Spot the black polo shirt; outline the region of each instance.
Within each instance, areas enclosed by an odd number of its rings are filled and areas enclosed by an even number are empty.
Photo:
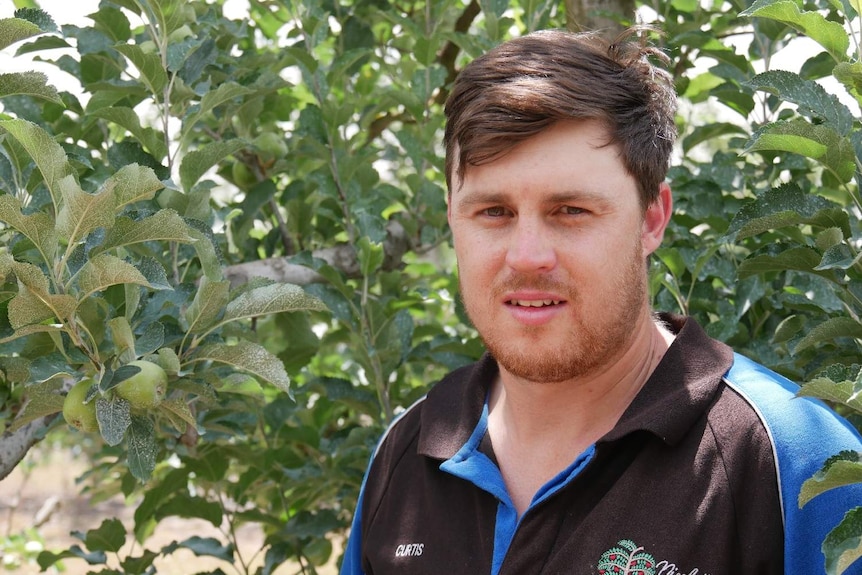
[[[787,526],[812,528],[808,534],[792,535],[794,549],[786,555],[796,566],[787,573],[817,573],[799,567],[806,563],[823,566],[819,548],[826,531],[841,519],[842,498],[831,502],[806,520],[787,497],[824,462],[825,457],[848,447],[862,450],[858,435],[819,402],[794,398],[788,381],[733,354],[727,346],[709,338],[694,321],[666,317],[677,338],[614,429],[539,490],[523,517],[518,518],[487,440],[487,394],[499,368],[490,356],[450,374],[396,421],[383,438],[368,470],[342,570],[343,575],[427,574],[502,575],[547,574],[588,575],[618,573],[649,575],[784,574]],[[809,463],[782,472],[779,459],[808,449],[805,434],[785,432],[787,411],[781,402],[795,407],[790,425],[817,427],[819,445]],[[823,421],[837,439],[821,437]]]

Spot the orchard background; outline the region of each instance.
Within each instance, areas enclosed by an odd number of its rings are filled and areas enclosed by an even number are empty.
[[[693,315],[719,340],[803,384],[802,393],[825,398],[856,424],[862,411],[860,365],[862,291],[860,178],[862,174],[860,23],[856,0],[659,1],[444,0],[250,1],[245,18],[227,17],[220,1],[103,0],[82,26],[56,21],[32,0],[7,1],[0,9],[0,51],[16,60],[31,57],[77,87],[60,90],[42,71],[0,71],[0,478],[54,449],[72,449],[86,469],[77,485],[81,502],[121,499],[130,511],[126,523],[110,515],[67,548],[55,548],[34,529],[0,533],[5,571],[37,564],[50,571],[78,568],[95,573],[166,573],[166,560],[179,550],[207,559],[206,568],[185,564],[184,573],[312,573],[337,559],[370,451],[389,420],[449,370],[476,359],[483,349],[460,308],[446,216],[441,135],[447,88],[465,63],[505,38],[548,27],[620,29],[636,16],[662,31],[649,39],[667,51],[680,98],[680,145],[670,176],[677,207],[665,242],[651,265],[654,307]],[[823,543],[825,573],[841,573],[862,554],[862,502],[848,502],[848,514]],[[800,494],[799,505],[827,489],[862,480],[860,454],[844,452],[830,459]],[[164,384],[165,398],[145,403],[123,392],[123,382],[139,381],[139,361]],[[205,521],[215,532],[159,542],[159,526],[173,520]],[[74,385],[86,403],[89,432],[72,429],[60,413]],[[783,49],[803,41],[805,53],[780,69],[774,65]],[[261,536],[250,554],[238,541],[249,528]]]

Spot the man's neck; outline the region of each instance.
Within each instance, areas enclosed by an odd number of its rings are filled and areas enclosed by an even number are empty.
[[[652,373],[675,336],[648,317],[636,330],[630,344],[612,365],[586,377],[555,383],[530,382],[518,378],[501,367],[500,376],[493,388],[489,400],[489,432],[493,447],[511,495],[521,513],[537,488],[569,465],[578,455],[612,429]]]

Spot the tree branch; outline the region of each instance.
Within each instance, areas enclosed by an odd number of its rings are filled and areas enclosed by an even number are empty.
[[[230,281],[232,286],[243,284],[256,277],[268,278],[275,281],[302,285],[325,282],[325,278],[309,267],[291,263],[288,257],[276,257],[228,266],[225,270],[225,276]],[[389,220],[386,227],[387,237],[383,243],[385,258],[381,269],[387,271],[400,267],[404,254],[410,249],[410,242],[404,227],[396,220]],[[362,276],[355,246],[347,244],[342,244],[337,246],[313,251],[311,256],[321,259],[342,272],[349,278],[356,278]]]
[[[441,105],[445,103],[449,93],[448,87],[453,83],[458,73],[455,64],[457,57],[460,52],[460,48],[454,41],[448,41],[441,52],[438,58],[439,63],[447,70],[447,78],[444,87],[439,91],[435,100]],[[456,22],[454,29],[454,33],[467,33],[474,20],[481,12],[481,6],[477,0],[472,0],[462,13]]]
[[[22,460],[29,450],[44,437],[44,432],[59,414],[55,413],[30,422],[13,432],[5,431],[0,438],[0,481],[8,476]]]

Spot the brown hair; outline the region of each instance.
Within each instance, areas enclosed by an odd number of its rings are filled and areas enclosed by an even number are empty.
[[[609,129],[609,145],[618,145],[625,167],[638,183],[642,206],[646,207],[656,199],[659,187],[666,175],[676,133],[675,123],[676,97],[670,75],[650,62],[648,57],[655,56],[667,63],[668,58],[656,48],[629,38],[642,29],[633,27],[611,43],[596,34],[559,31],[540,31],[506,42],[470,63],[456,79],[445,107],[447,122],[445,134],[447,184],[451,193],[454,181],[462,182],[468,166],[490,162],[557,121],[568,119],[590,119],[602,121]]]

